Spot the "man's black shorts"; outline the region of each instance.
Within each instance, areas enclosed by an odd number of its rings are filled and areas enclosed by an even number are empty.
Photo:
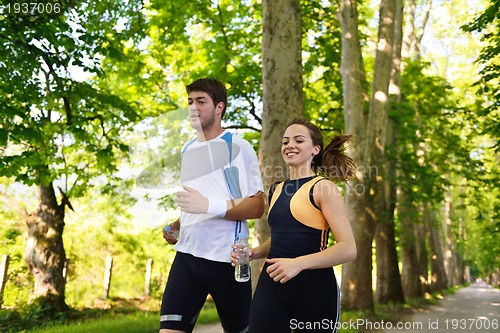
[[[177,252],[176,256],[172,265],[162,301],[160,324],[160,329],[172,329],[192,332],[200,311],[209,293],[216,306],[222,326],[225,332],[236,333],[248,332],[249,314],[251,302],[251,282],[236,282],[234,278],[234,267],[229,263],[218,262],[196,257],[185,253]]]

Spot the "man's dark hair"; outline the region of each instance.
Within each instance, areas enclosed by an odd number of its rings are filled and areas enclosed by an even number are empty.
[[[224,102],[224,109],[223,107],[221,118],[223,118],[226,111],[227,101],[227,91],[225,85],[220,81],[216,79],[210,78],[201,78],[197,80],[186,86],[186,90],[189,95],[190,92],[199,91],[204,92],[208,94],[216,105],[220,102]]]

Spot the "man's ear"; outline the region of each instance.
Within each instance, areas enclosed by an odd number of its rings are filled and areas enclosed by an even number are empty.
[[[216,106],[216,114],[221,115],[223,111],[225,106],[224,102],[219,102]]]

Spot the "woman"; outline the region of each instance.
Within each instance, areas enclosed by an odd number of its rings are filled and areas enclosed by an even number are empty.
[[[267,258],[258,282],[250,311],[250,332],[261,333],[302,332],[336,332],[340,314],[340,293],[332,267],[356,259],[356,246],[351,227],[346,214],[342,196],[333,182],[316,174],[321,173],[336,181],[347,181],[355,176],[355,168],[354,161],[343,153],[343,146],[350,136],[342,135],[336,137],[324,149],[322,134],[318,127],[304,119],[294,119],[287,127],[282,140],[281,154],[289,169],[290,178],[284,182],[274,184],[269,191],[269,207],[268,219],[271,229],[271,238],[261,245],[251,250],[250,254],[252,259]],[[335,237],[335,244],[327,248],[330,229]],[[237,261],[237,256],[233,251],[232,260],[234,265]]]

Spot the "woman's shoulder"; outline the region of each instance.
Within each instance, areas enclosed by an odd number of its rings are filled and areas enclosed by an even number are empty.
[[[313,193],[314,197],[322,198],[327,197],[329,197],[333,195],[340,195],[340,192],[336,184],[327,178],[323,177],[320,177],[316,182],[313,189]]]

